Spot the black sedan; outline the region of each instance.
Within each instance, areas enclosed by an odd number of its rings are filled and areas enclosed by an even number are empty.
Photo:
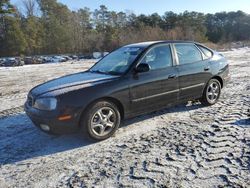
[[[225,58],[220,54],[198,43],[182,41],[161,41],[157,42],[149,42],[133,44],[119,48],[103,58],[87,71],[58,78],[37,86],[29,92],[25,106],[25,111],[37,127],[48,133],[61,134],[81,130],[88,136],[97,140],[102,140],[107,138],[114,134],[120,124],[121,120],[133,117],[192,100],[198,100],[205,105],[214,105],[218,100],[221,93],[221,89],[225,86],[229,79],[229,66]]]

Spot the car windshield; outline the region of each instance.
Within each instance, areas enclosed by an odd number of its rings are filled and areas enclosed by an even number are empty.
[[[127,71],[130,66],[139,54],[142,52],[143,48],[137,47],[123,47],[114,51],[102,59],[89,70],[92,72],[96,72],[106,74],[111,74],[118,75],[122,74]]]

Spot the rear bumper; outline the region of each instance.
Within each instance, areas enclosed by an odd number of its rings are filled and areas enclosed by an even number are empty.
[[[230,72],[229,69],[229,65],[227,64],[224,68],[219,71],[219,75],[222,79],[223,83],[223,88],[230,82],[231,78]]]
[[[72,115],[72,118],[68,120],[64,120],[62,121],[58,120],[59,114],[58,112],[46,112],[38,110],[28,106],[27,103],[26,103],[24,107],[25,112],[34,124],[37,127],[41,130],[47,133],[52,134],[62,134],[73,133],[79,130],[78,121],[78,119]],[[42,129],[41,125],[47,125],[49,128],[49,130],[46,130]]]

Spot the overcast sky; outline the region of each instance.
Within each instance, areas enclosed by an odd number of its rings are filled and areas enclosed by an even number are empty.
[[[130,10],[137,14],[149,14],[157,12],[158,14],[163,15],[167,11],[173,11],[178,13],[186,10],[191,11],[195,11],[207,13],[212,13],[224,11],[234,11],[241,10],[245,12],[250,14],[250,0],[57,0],[67,5],[70,9],[75,10],[80,9],[78,8],[88,7],[92,10],[96,9],[102,4],[107,6],[109,10],[121,11]],[[20,5],[22,0],[11,0],[13,4]]]

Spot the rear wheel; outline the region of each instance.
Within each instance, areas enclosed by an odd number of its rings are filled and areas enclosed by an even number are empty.
[[[216,79],[211,79],[206,86],[204,90],[202,98],[201,97],[200,102],[204,105],[209,106],[215,104],[218,100],[220,96],[221,92],[221,86],[220,82]]]
[[[83,132],[89,137],[96,140],[103,140],[108,138],[112,136],[120,125],[120,114],[118,109],[116,105],[111,102],[105,101],[99,101],[90,106],[90,107],[86,112],[81,121]]]

